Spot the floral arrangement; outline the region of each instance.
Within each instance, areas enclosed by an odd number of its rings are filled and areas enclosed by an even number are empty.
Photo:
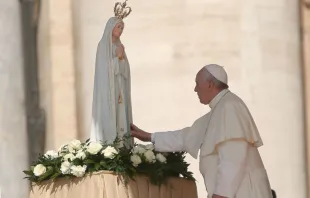
[[[146,145],[136,144],[130,150],[124,147],[118,148],[119,142],[115,141],[113,144],[109,144],[98,142],[91,142],[88,140],[84,143],[82,143],[78,140],[73,140],[68,144],[64,145],[57,151],[47,151],[44,155],[40,155],[37,161],[33,163],[29,170],[25,170],[26,178],[33,182],[39,182],[52,179],[52,180],[63,177],[69,178],[76,177],[82,177],[86,174],[102,170],[112,171],[124,178],[126,183],[130,179],[134,179],[134,176],[138,174],[143,174],[149,177],[152,184],[159,185],[165,182],[167,177],[182,177],[188,179],[194,180],[192,173],[188,171],[189,164],[184,161],[185,153],[183,152],[165,153],[155,152],[153,144]]]

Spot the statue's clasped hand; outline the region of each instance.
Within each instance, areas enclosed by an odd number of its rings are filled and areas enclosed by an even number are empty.
[[[116,50],[116,54],[119,59],[122,60],[124,59],[124,46],[125,45],[121,44],[117,46]]]

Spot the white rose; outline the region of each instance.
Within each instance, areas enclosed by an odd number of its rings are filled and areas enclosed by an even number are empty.
[[[71,163],[67,161],[66,161],[62,163],[61,166],[60,171],[61,169],[62,174],[70,174],[70,171]]]
[[[87,166],[85,165],[83,166],[71,166],[71,174],[72,174],[77,177],[81,177],[84,176]]]
[[[133,148],[132,152],[135,154],[140,153],[138,154],[143,154],[146,150],[146,149],[140,146],[137,146]]]
[[[68,145],[67,144],[63,144],[63,145],[59,147],[58,152],[60,152],[64,151],[67,147]]]
[[[64,152],[59,152],[59,154],[58,152],[59,156],[63,157],[64,156],[67,154]]]
[[[72,162],[76,157],[77,156],[75,156],[71,153],[69,153],[65,155],[64,158],[65,161],[68,161],[69,158]]]
[[[156,156],[156,158],[159,162],[164,163],[166,163],[166,157],[160,153],[159,152]]]
[[[43,175],[46,171],[46,167],[44,165],[40,164],[39,164],[37,165],[36,165],[33,171],[33,172],[35,176],[39,176]]]
[[[147,162],[154,163],[156,160],[155,156],[153,152],[154,151],[148,150],[144,153],[144,157],[145,156]]]
[[[79,150],[75,157],[80,159],[83,160],[86,158],[86,155],[84,151],[83,150]]]
[[[149,145],[145,145],[145,149],[150,150],[154,150],[154,145],[152,144],[147,144]]]
[[[102,148],[102,145],[100,143],[92,142],[91,142],[87,148],[87,152],[89,152],[89,153],[94,155],[98,153]]]
[[[75,151],[81,149],[82,145],[81,147],[81,142],[78,140],[74,140],[72,141],[68,144],[68,148],[70,152],[74,153]]]
[[[117,153],[118,155],[118,151],[114,148],[115,147],[109,146],[105,148],[102,152],[106,158],[112,159],[114,158]]]
[[[130,158],[133,164],[133,166],[137,167],[137,166],[142,162],[140,157],[137,155],[132,155]]]
[[[47,159],[48,158],[54,159],[58,157],[58,153],[56,151],[51,150],[47,151],[44,155]]]

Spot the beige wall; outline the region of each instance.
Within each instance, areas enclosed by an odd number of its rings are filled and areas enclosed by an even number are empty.
[[[194,120],[210,110],[199,103],[197,97],[193,91],[195,74],[204,65],[210,63],[218,63],[224,65],[228,73],[231,89],[245,100],[254,116],[265,144],[260,150],[270,177],[272,187],[277,190],[279,197],[286,198],[297,197],[306,198],[305,182],[306,178],[305,170],[304,133],[302,111],[302,99],[301,72],[298,11],[298,2],[281,0],[274,1],[258,0],[239,1],[203,0],[190,1],[188,0],[162,1],[135,1],[129,2],[133,9],[132,14],[125,21],[126,25],[123,39],[131,66],[132,74],[132,90],[134,122],[143,129],[150,131],[172,130],[190,125]],[[74,0],[73,5],[73,23],[75,74],[77,89],[77,105],[79,137],[83,139],[88,138],[90,125],[94,63],[97,44],[103,32],[106,21],[112,16],[113,2],[94,0],[90,2],[86,0]],[[198,171],[198,162],[188,157],[198,182],[199,197],[205,197],[205,193],[203,181]],[[66,99],[58,104],[66,107]],[[64,67],[72,67],[65,64],[57,62]],[[59,135],[67,131],[58,131]]]

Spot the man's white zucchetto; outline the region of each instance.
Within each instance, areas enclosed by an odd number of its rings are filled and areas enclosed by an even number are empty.
[[[210,74],[218,80],[225,84],[228,84],[228,77],[226,72],[223,67],[216,64],[208,64],[210,65],[206,65],[205,68]]]

